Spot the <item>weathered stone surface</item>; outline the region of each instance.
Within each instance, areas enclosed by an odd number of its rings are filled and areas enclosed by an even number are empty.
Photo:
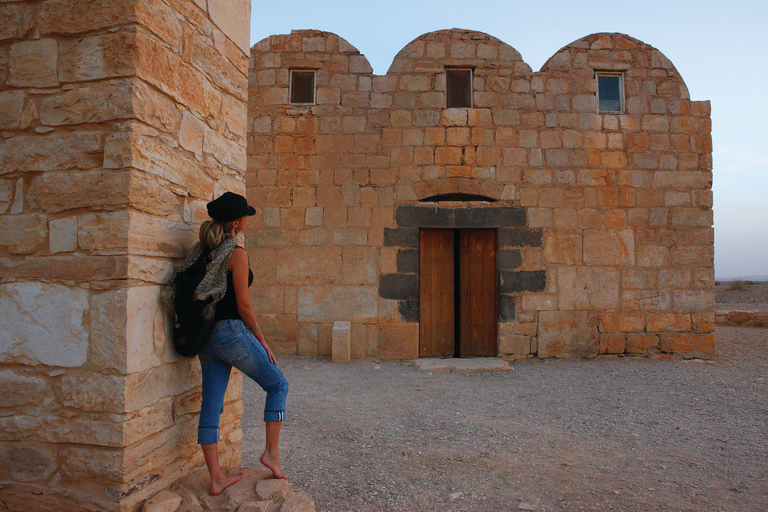
[[[132,80],[115,80],[98,82],[51,96],[43,100],[40,107],[39,116],[40,121],[43,125],[54,126],[101,122],[129,118],[132,114]]]
[[[208,8],[212,21],[246,54],[250,51],[250,45],[249,40],[250,36],[248,28],[249,26],[251,3],[247,0],[238,0],[233,2],[224,0],[208,0]]]
[[[0,324],[13,327],[4,329],[0,334],[0,362],[68,367],[77,367],[83,365],[86,361],[88,347],[88,337],[85,312],[88,308],[88,291],[80,288],[37,282],[16,282],[0,284]]]
[[[11,407],[32,404],[38,404],[49,394],[47,391],[49,387],[46,379],[39,375],[17,372],[10,370],[0,370],[0,386],[4,391],[2,402],[3,407]]]
[[[30,207],[33,211],[41,211],[47,213],[61,212],[66,210],[94,206],[106,209],[116,208],[127,203],[130,174],[123,172],[95,170],[82,172],[65,171],[44,173],[32,180],[27,196]],[[93,193],[99,191],[98,195]]]
[[[176,512],[182,501],[182,497],[169,491],[162,491],[149,500],[146,501],[142,509],[142,512]]]
[[[357,323],[368,323],[373,322],[376,316],[377,302],[377,291],[375,287],[363,286],[352,287],[328,285],[308,286],[299,288],[298,293],[297,314],[300,322],[332,322],[338,320],[349,321]]]
[[[20,125],[24,102],[25,95],[21,92],[9,91],[2,91],[0,94],[0,119],[0,129],[5,130],[9,130],[18,129]]]
[[[57,394],[60,402],[64,405],[85,411],[102,412],[123,412],[125,407],[125,376],[105,375],[87,372],[82,373],[71,373],[63,376],[56,384]]]
[[[583,257],[585,263],[596,265],[634,265],[635,259],[634,234],[631,229],[623,229],[619,230],[585,230],[583,241]]]
[[[26,135],[16,136],[6,140],[4,144],[0,144],[0,174],[17,171],[45,171],[65,169],[92,169],[100,166],[102,162],[102,139],[104,134],[99,132],[53,132],[46,135]]]
[[[557,272],[558,294],[559,308],[565,310],[586,310],[619,309],[620,302],[619,291],[619,272],[617,268],[603,267],[560,267]]]
[[[351,329],[350,322],[344,321],[337,321],[333,323],[332,338],[332,362],[344,364],[350,362],[351,350]]]
[[[86,3],[80,2],[73,3],[69,0],[50,0],[41,5],[38,20],[38,28],[42,34],[73,34],[83,32],[88,32],[102,28],[125,24],[135,20],[134,11],[134,2],[110,0],[98,0]]]
[[[419,282],[418,275],[412,274],[401,274],[385,274],[380,277],[379,286],[379,296],[388,299],[399,299],[404,300],[413,299],[417,299],[419,295]]]
[[[12,45],[10,51],[8,84],[15,87],[55,87],[59,85],[57,74],[58,52],[58,45],[55,39],[47,38],[38,40],[17,42]]]
[[[588,311],[541,311],[539,315],[538,344],[538,358],[556,357],[560,358],[567,357],[593,357],[597,355],[599,347],[598,316]]]
[[[13,254],[31,254],[43,247],[48,236],[48,228],[45,217],[40,215],[15,215],[0,217],[0,247],[4,247]]]
[[[67,217],[65,218],[52,220],[48,222],[49,242],[49,249],[51,253],[66,252],[70,252],[76,250],[77,246],[77,220],[73,217]]]
[[[322,284],[342,281],[342,249],[337,247],[291,247],[277,249],[275,257],[276,261],[276,282],[282,285],[315,284]]]
[[[0,474],[7,473],[13,481],[30,482],[41,481],[53,474],[57,467],[57,449],[53,446],[41,443],[0,443],[0,456],[5,462],[5,468]]]

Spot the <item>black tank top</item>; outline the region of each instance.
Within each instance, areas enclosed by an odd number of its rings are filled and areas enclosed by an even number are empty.
[[[241,316],[237,308],[235,292],[233,282],[232,271],[227,271],[227,288],[224,297],[216,304],[215,319],[217,321],[231,319],[235,319],[242,320]],[[253,281],[253,274],[249,267],[248,287],[250,287]]]

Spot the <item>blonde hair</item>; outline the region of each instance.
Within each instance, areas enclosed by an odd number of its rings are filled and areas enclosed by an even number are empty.
[[[221,222],[214,220],[206,220],[201,226],[199,232],[199,239],[202,244],[212,250],[224,241],[233,236],[230,232],[234,221],[225,222]]]

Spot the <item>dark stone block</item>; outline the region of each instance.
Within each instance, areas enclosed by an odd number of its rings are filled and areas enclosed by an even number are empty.
[[[510,293],[526,291],[536,292],[543,291],[546,286],[546,272],[543,270],[535,271],[500,271],[500,278],[499,293]]]
[[[405,227],[438,228],[483,228],[522,227],[526,225],[526,217],[524,209],[512,207],[480,207],[452,208],[432,206],[401,206],[397,208],[396,219],[398,226]]]
[[[521,247],[525,246],[534,247],[542,247],[542,229],[499,229],[499,247]]]
[[[499,250],[499,266],[500,270],[512,270],[518,268],[522,265],[522,258],[521,253],[519,249],[509,249],[505,250]]]
[[[416,228],[384,228],[384,246],[389,247],[406,247],[419,248],[419,230]]]
[[[419,293],[419,283],[418,276],[414,274],[386,274],[380,276],[379,290],[379,294],[382,298],[403,300],[414,299],[418,299]]]
[[[398,272],[403,273],[418,273],[420,264],[419,257],[419,251],[416,249],[402,249],[398,251],[396,263]]]
[[[499,322],[515,321],[515,296],[503,294],[499,294]]]
[[[407,322],[419,322],[420,318],[419,299],[410,299],[406,300],[400,301],[399,306],[399,312],[403,320]]]

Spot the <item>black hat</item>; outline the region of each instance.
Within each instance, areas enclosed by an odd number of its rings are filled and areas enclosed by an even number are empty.
[[[207,204],[207,210],[210,217],[215,220],[221,222],[228,222],[236,220],[244,216],[254,216],[256,212],[254,208],[248,205],[247,200],[241,195],[226,191],[223,195]]]

